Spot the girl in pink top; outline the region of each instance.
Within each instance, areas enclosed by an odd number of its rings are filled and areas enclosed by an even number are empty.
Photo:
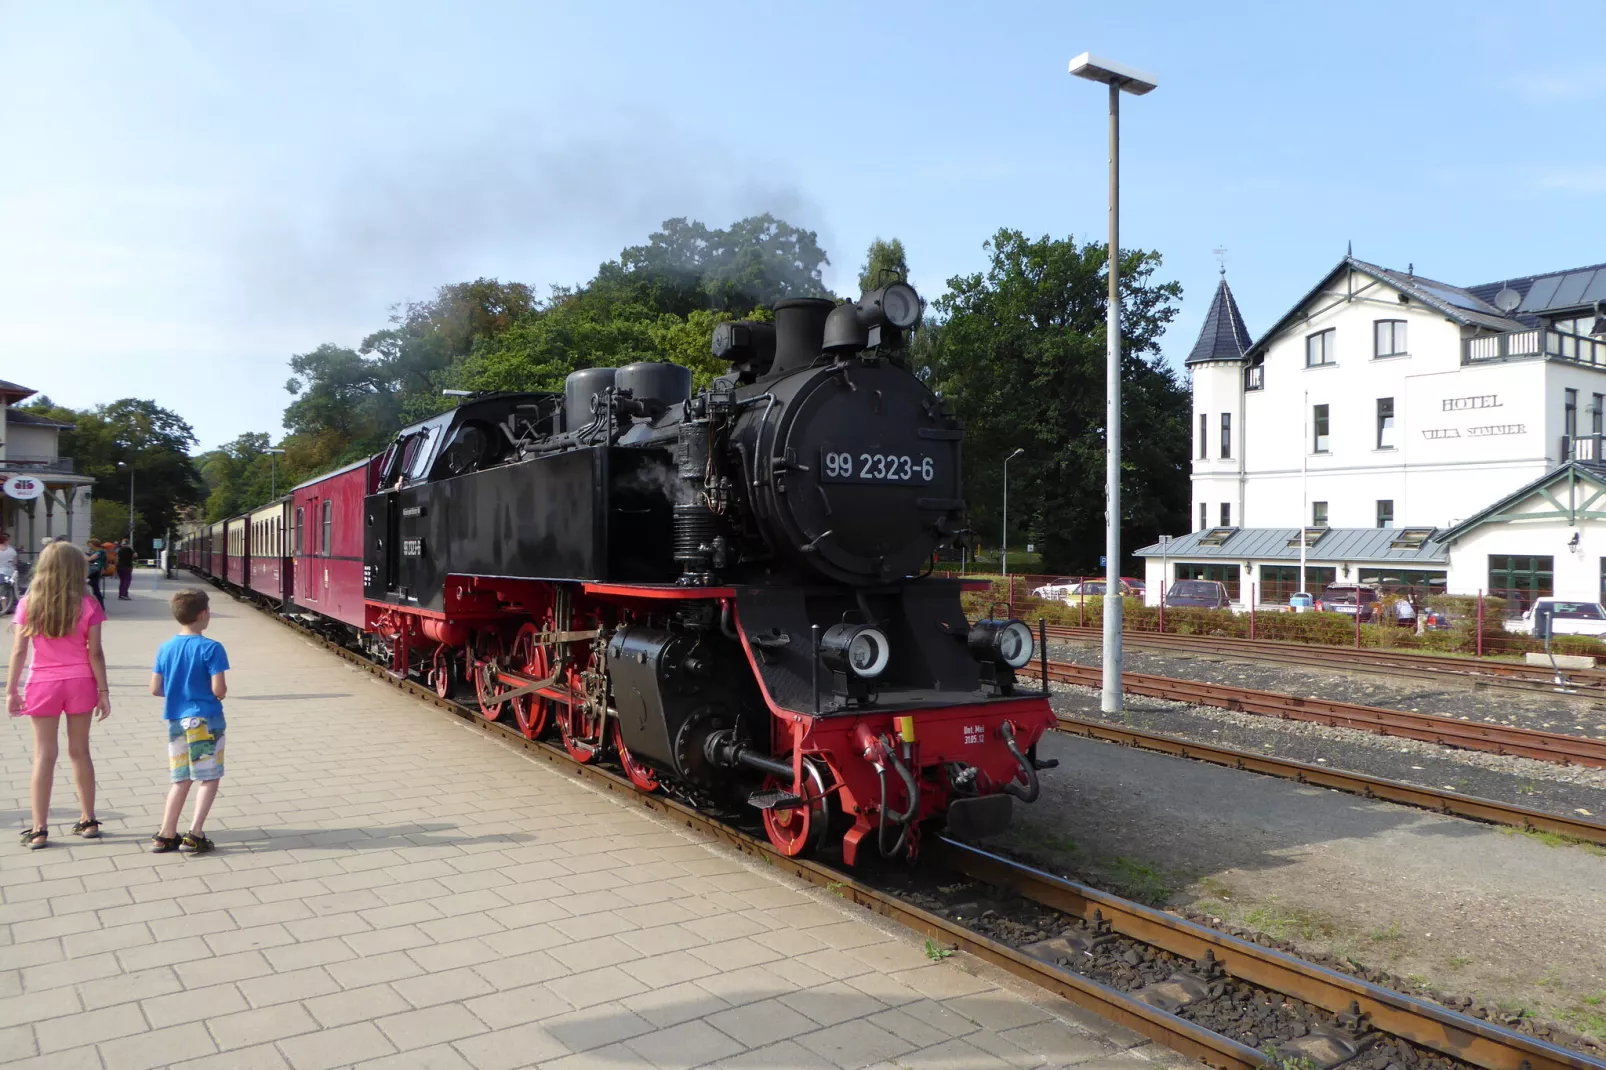
[[[58,722],[67,714],[68,749],[83,813],[72,832],[90,838],[98,837],[100,822],[94,817],[95,777],[88,744],[92,712],[104,720],[111,712],[100,630],[106,612],[86,589],[87,564],[84,555],[68,543],[51,543],[40,555],[29,592],[17,605],[7,683],[7,706],[12,716],[29,716],[34,728],[35,758],[32,780],[32,827],[22,835],[22,844],[36,850],[48,843],[48,812],[58,751]],[[29,663],[25,689],[21,686],[24,664]]]

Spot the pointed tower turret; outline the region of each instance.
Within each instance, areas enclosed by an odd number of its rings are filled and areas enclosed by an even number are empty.
[[[1212,361],[1241,361],[1252,340],[1223,274],[1197,341],[1185,363],[1190,366]]]

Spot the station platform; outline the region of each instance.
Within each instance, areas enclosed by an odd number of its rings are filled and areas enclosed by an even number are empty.
[[[861,1067],[955,1070],[1049,1067],[1138,1070],[1187,1060],[960,954],[933,963],[916,936],[582,784],[394,689],[214,589],[212,636],[227,645],[231,661],[225,782],[207,829],[219,848],[207,857],[148,853],[168,785],[165,726],[147,683],[155,649],[176,630],[165,605],[171,589],[199,584],[139,573],[134,602],[109,601],[104,637],[115,711],[92,731],[104,838],[87,842],[69,834],[79,812],[64,744],[56,775],[49,848],[0,847],[0,1062],[11,1068],[138,1070],[145,1068],[583,1068],[845,1070]],[[27,828],[31,741],[28,724],[10,719],[0,759],[0,793],[11,828]]]

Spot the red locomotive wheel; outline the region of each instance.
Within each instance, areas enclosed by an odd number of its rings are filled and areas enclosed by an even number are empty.
[[[583,680],[579,669],[571,667],[568,674],[568,683],[570,694],[580,700],[568,703],[555,703],[555,715],[565,749],[575,761],[584,764],[597,761],[602,755],[605,742],[599,735],[594,716],[586,712],[583,703],[585,695]]]
[[[547,648],[538,641],[540,630],[534,623],[527,622],[520,629],[513,643],[511,659],[518,672],[537,680],[545,680],[550,673]],[[547,725],[552,702],[539,694],[531,693],[510,699],[517,724],[525,737],[534,740],[541,736]]]
[[[502,713],[505,703],[496,697],[503,689],[495,676],[502,649],[500,637],[493,634],[479,642],[473,653],[473,676],[477,698],[482,715],[489,720],[498,720]]]
[[[621,765],[633,785],[640,790],[647,793],[655,792],[659,786],[659,782],[652,768],[636,760],[625,745],[620,723],[614,719],[612,734],[617,755]]]
[[[454,691],[457,656],[456,651],[449,647],[438,646],[433,656],[430,678],[434,692],[442,699],[449,699]]]
[[[770,842],[787,857],[797,857],[811,854],[818,848],[831,824],[829,797],[821,790],[823,786],[817,770],[806,759],[805,800],[803,805],[788,809],[776,808],[763,811],[763,823]],[[770,774],[764,781],[764,791],[790,791],[792,783]]]

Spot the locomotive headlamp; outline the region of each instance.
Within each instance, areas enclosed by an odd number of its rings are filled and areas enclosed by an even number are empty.
[[[886,320],[892,326],[902,330],[912,327],[918,322],[921,313],[920,302],[915,290],[908,283],[897,282],[889,285],[879,292],[879,302]],[[865,303],[868,304],[877,294],[867,295]]]
[[[823,661],[836,672],[847,672],[864,679],[874,679],[886,669],[890,654],[890,647],[885,634],[878,629],[867,625],[843,623],[829,628],[820,638],[820,655]]]
[[[1031,660],[1035,651],[1034,637],[1029,626],[1019,619],[983,619],[972,623],[967,642],[971,653],[977,661],[1017,670],[1026,666]]]

